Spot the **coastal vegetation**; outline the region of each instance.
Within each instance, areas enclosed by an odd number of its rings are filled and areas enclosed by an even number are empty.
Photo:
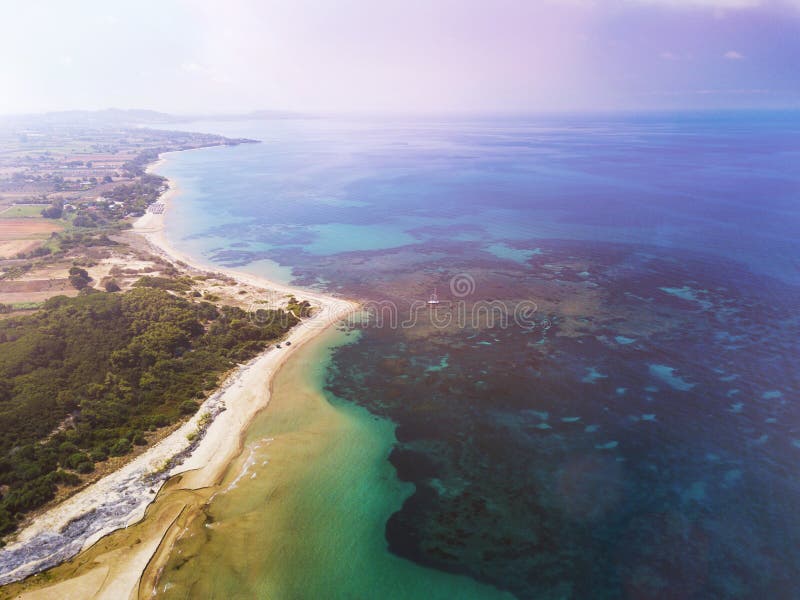
[[[286,309],[298,318],[304,318],[310,316],[312,311],[311,305],[307,300],[299,301],[295,296],[291,296],[288,300]]]
[[[142,215],[166,188],[166,179],[146,172],[146,167],[162,153],[203,147],[249,143],[254,140],[224,138],[218,135],[150,129],[134,127],[118,114],[99,128],[92,115],[84,125],[76,125],[75,115],[62,115],[45,124],[38,118],[0,118],[0,222],[0,271],[4,262],[22,259],[46,259],[59,252],[59,244],[46,236],[63,231],[66,236],[76,232],[111,233],[130,227],[131,219]]]
[[[104,193],[104,201],[95,206],[98,215],[108,222],[128,216],[141,216],[149,205],[156,202],[161,193],[166,189],[167,182],[165,178],[157,175],[141,173],[133,183],[121,184]]]
[[[154,432],[194,414],[207,394],[217,387],[220,377],[236,364],[252,358],[299,321],[294,311],[270,310],[270,318],[253,321],[242,308],[185,298],[191,280],[148,276],[127,292],[105,293],[85,287],[77,297],[56,296],[47,300],[36,314],[0,320],[0,534],[12,533],[23,515],[54,498],[60,486],[74,486],[109,457],[126,455],[136,447],[147,445]],[[71,277],[84,282],[86,270],[75,268]]]

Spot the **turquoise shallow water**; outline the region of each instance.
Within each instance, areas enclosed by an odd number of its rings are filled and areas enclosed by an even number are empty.
[[[208,506],[206,519],[181,539],[157,586],[165,597],[284,598],[429,598],[500,599],[513,597],[466,578],[422,567],[389,553],[382,526],[412,492],[414,486],[398,481],[394,468],[386,460],[394,442],[394,424],[329,395],[324,390],[333,349],[353,341],[354,335],[331,330],[300,351],[277,376],[270,407],[251,424],[245,442],[245,450]]]
[[[791,114],[584,117],[569,120],[375,121],[309,120],[234,124],[197,124],[194,128],[260,138],[264,143],[173,155],[163,169],[184,191],[170,211],[168,235],[178,247],[211,261],[370,300],[392,302],[404,317],[436,287],[445,306],[418,314],[413,326],[398,328],[371,322],[355,343],[337,347],[314,381],[329,392],[332,428],[325,431],[342,446],[314,457],[286,455],[287,464],[304,464],[309,477],[261,495],[271,476],[282,482],[277,461],[237,485],[253,495],[210,506],[230,516],[211,538],[219,553],[205,548],[183,573],[215,573],[214,581],[248,580],[253,589],[284,590],[275,597],[298,597],[298,589],[334,597],[370,596],[364,582],[399,581],[418,568],[443,575],[429,592],[445,594],[466,577],[493,586],[476,588],[478,595],[503,590],[521,598],[793,597],[800,565],[798,400],[800,231],[799,120]],[[481,321],[441,323],[484,302],[500,302],[510,313],[525,302],[536,304],[532,320],[512,320],[508,327]],[[271,532],[283,531],[286,552],[248,558],[240,554]],[[357,545],[359,575],[327,550],[348,539]],[[304,490],[288,513],[269,499]],[[260,434],[287,433],[265,413]],[[330,495],[350,513],[336,516],[324,501]],[[406,588],[395,587],[388,597],[417,597]]]

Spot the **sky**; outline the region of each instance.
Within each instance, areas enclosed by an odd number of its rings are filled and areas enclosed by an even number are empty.
[[[309,112],[353,112],[430,113],[739,108],[800,108],[800,0],[116,0],[0,0],[0,114],[76,109],[143,108],[185,114],[273,109]]]

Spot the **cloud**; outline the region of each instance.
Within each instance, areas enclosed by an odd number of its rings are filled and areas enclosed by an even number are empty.
[[[728,50],[723,56],[725,59],[730,60],[741,60],[745,58],[746,57],[742,54],[734,50]]]
[[[664,61],[692,61],[694,58],[694,54],[691,52],[677,52],[666,50],[658,53],[659,58]]]

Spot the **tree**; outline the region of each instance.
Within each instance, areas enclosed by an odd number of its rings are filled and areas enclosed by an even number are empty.
[[[64,205],[63,200],[58,199],[58,200],[53,201],[51,205],[41,211],[41,215],[46,218],[53,219],[60,219],[63,215],[63,209]]]
[[[91,278],[86,270],[78,267],[71,267],[69,270],[69,280],[72,286],[79,290],[86,288],[91,280]]]
[[[75,473],[90,473],[94,463],[131,452],[134,446],[148,443],[143,432],[172,424],[195,412],[207,391],[215,388],[219,377],[238,362],[248,360],[286,332],[299,319],[280,310],[263,326],[251,322],[243,309],[190,301],[171,292],[168,288],[186,286],[186,281],[158,281],[157,287],[140,286],[123,293],[102,293],[86,287],[77,297],[56,296],[47,300],[36,314],[0,320],[0,487],[0,536],[11,531],[24,512],[37,508],[52,498],[58,484],[75,485],[81,480]],[[90,275],[80,266],[71,267],[69,276],[85,282]]]

